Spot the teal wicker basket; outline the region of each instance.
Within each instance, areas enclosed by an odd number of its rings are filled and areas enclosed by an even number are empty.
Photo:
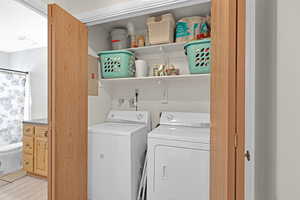
[[[210,73],[211,71],[211,40],[209,39],[203,39],[205,40],[201,40],[193,41],[188,43],[184,46],[187,57],[188,55],[189,69],[191,74],[197,74]]]
[[[133,53],[129,51],[123,50],[119,50],[121,51],[103,51],[98,54],[100,58],[101,66],[102,77],[105,78],[122,78],[133,77],[135,74],[135,57]]]

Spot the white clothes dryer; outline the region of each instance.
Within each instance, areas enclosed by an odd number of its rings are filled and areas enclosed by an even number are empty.
[[[209,173],[210,151],[210,131],[209,127],[210,117],[208,113],[191,113],[165,112],[161,114],[160,126],[148,134],[148,157],[147,180],[147,200],[209,200]]]

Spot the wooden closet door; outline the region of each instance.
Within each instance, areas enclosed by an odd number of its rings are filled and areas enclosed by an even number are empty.
[[[48,29],[49,45],[49,106],[50,146],[49,185],[49,200],[87,200],[87,105],[88,91],[87,68],[88,62],[87,58],[88,52],[87,27],[79,21],[58,6],[54,4],[48,6],[49,31]]]
[[[245,171],[244,169],[245,119],[245,25],[245,0],[212,0],[212,64],[211,87],[211,159],[210,192],[210,200],[243,200],[245,187],[244,176]]]

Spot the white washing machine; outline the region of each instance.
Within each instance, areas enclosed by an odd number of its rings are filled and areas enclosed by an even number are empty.
[[[208,113],[190,113],[166,112],[161,114],[160,126],[148,134],[148,157],[147,180],[147,200],[209,200],[209,173],[210,151],[210,131],[209,127],[210,117]]]
[[[110,111],[110,112],[105,123],[100,124],[89,127],[88,162],[88,176],[89,200],[136,200],[138,188],[144,162],[147,142],[147,135],[151,128],[150,125],[151,124],[149,112],[139,111]]]

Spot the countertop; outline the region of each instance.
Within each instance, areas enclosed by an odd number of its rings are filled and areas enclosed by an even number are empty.
[[[23,121],[23,123],[28,124],[33,124],[44,125],[48,125],[48,119],[33,119],[31,120],[27,120]]]

